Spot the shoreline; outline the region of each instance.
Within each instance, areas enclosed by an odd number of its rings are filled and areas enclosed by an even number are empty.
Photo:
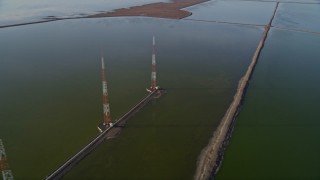
[[[277,3],[272,16],[269,22],[266,26],[255,52],[252,58],[252,60],[244,76],[240,79],[238,84],[237,91],[232,102],[221,121],[218,127],[215,131],[212,138],[210,139],[208,144],[201,152],[197,162],[197,167],[194,179],[213,179],[217,173],[221,165],[223,158],[225,150],[228,144],[231,137],[234,126],[235,120],[238,115],[247,89],[249,85],[249,80],[250,80],[262,49],[263,47],[269,31],[272,26],[272,22],[275,16],[276,12],[278,8],[279,2]]]
[[[62,20],[79,19],[92,18],[115,17],[130,17],[134,16],[147,17],[161,18],[172,19],[182,19],[192,15],[192,13],[188,11],[181,9],[188,7],[198,4],[206,2],[211,0],[172,0],[171,2],[165,3],[164,2],[152,3],[139,6],[133,6],[128,8],[124,8],[116,9],[112,11],[94,14],[85,16],[60,18],[54,16],[46,17],[42,18],[42,20],[30,22],[21,23],[5,25],[0,25],[0,28],[4,28],[20,26],[27,25],[44,23]]]
[[[174,0],[171,2],[167,3],[163,2],[147,4],[139,6],[135,6],[128,8],[115,9],[114,11],[102,13],[97,14],[88,16],[86,16],[90,18],[103,17],[111,17],[132,16],[136,16],[155,17],[159,18],[176,19],[181,19],[189,16],[193,14],[192,13],[188,11],[181,9],[188,7],[205,2],[210,1],[208,0]]]

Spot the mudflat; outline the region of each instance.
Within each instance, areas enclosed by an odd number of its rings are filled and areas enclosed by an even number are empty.
[[[181,9],[194,5],[205,2],[210,0],[174,0],[174,1],[167,3],[161,2],[157,3],[153,3],[140,6],[133,6],[135,7],[117,9],[111,12],[106,12],[88,16],[89,18],[104,17],[109,17],[130,16],[140,16],[155,17],[162,18],[177,19],[181,19],[190,16],[192,13]]]

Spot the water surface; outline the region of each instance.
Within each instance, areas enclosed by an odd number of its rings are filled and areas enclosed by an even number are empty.
[[[152,35],[156,35],[158,79],[159,85],[168,89],[168,94],[148,106],[131,119],[119,137],[101,146],[70,174],[69,178],[105,178],[110,177],[139,178],[143,177],[192,178],[195,169],[197,157],[208,141],[232,99],[238,81],[245,71],[258,42],[262,29],[200,22],[192,22],[147,18],[105,18],[101,19],[72,20],[1,29],[0,34],[1,44],[0,65],[0,102],[0,135],[5,144],[11,167],[16,178],[42,179],[66,160],[97,134],[96,125],[101,122],[102,114],[100,49],[105,53],[107,75],[111,106],[111,115],[114,119],[118,118],[146,94],[145,88],[150,85]]]
[[[320,97],[319,93],[320,85],[319,74],[320,64],[320,54],[318,48],[320,41],[320,36],[304,33],[291,32],[273,29],[270,33],[260,57],[248,90],[244,104],[236,123],[235,129],[229,146],[226,152],[222,167],[218,174],[217,179],[316,179],[320,179],[319,166],[320,157],[318,152],[320,151],[320,125],[318,109],[320,105]]]
[[[261,33],[262,29],[258,28],[244,28],[239,26],[219,25],[210,23],[161,20],[140,23],[145,28],[156,26],[157,36],[157,66],[160,86],[168,88],[168,93],[160,99],[150,104],[129,121],[120,137],[104,144],[77,166],[67,177],[71,179],[78,178],[133,178],[139,179],[143,178],[150,179],[156,177],[160,179],[192,179],[195,169],[198,156],[208,141],[221,119],[232,98],[239,79],[243,74],[251,58]],[[150,71],[150,56],[147,52],[146,65],[146,71]],[[142,30],[141,27],[131,24],[130,30],[134,32]],[[150,46],[150,37],[149,41],[145,45]],[[239,50],[239,44],[243,45]],[[119,101],[118,97],[114,102]],[[118,36],[128,36],[122,34]]]
[[[242,110],[236,124],[233,136],[230,144],[227,149],[222,167],[218,174],[217,179],[230,179],[234,178],[251,179],[301,179],[319,179],[320,175],[318,170],[320,169],[319,163],[320,159],[319,153],[320,147],[319,134],[320,126],[318,110],[320,97],[318,92],[320,88],[319,74],[320,64],[320,54],[318,48],[320,41],[320,36],[316,34],[289,31],[272,28],[268,36],[265,47],[263,49],[248,90]],[[319,31],[320,26],[314,18],[319,17],[318,5],[280,3],[279,8],[274,20],[273,25],[293,29],[304,29],[308,31]]]
[[[287,3],[291,3],[306,4],[315,4],[320,3],[320,0],[273,0],[274,2]],[[263,2],[267,2],[269,1],[270,3],[270,0],[224,0],[227,1],[250,1]]]
[[[243,1],[210,1],[205,3],[199,4],[185,9],[192,12],[192,16],[185,19],[192,19],[210,21],[220,21],[238,23],[263,25],[268,23],[271,17],[275,7],[276,3],[274,2],[265,2]]]
[[[126,8],[150,3],[159,2],[168,2],[165,0],[102,0],[89,1],[85,0],[29,0],[25,1],[17,0],[0,0],[0,25],[8,25],[22,23],[37,21],[41,20],[47,16],[66,17],[76,17],[83,16],[96,13],[102,11],[109,11],[120,8]]]
[[[281,3],[279,6],[273,25],[279,27],[293,29],[307,30],[309,31],[320,32],[320,25],[319,21],[320,17],[320,4],[299,4]]]

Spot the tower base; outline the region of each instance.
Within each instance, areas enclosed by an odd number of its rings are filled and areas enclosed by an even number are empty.
[[[157,86],[155,87],[146,88],[147,91],[151,93],[154,91],[156,91],[161,87]]]
[[[113,126],[113,123],[106,124],[105,122],[100,122],[102,123],[98,124],[97,129],[101,132],[102,132],[109,128]]]

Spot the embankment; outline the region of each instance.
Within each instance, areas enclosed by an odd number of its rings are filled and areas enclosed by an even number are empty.
[[[271,18],[268,24],[266,25],[260,41],[256,50],[254,54],[251,62],[244,76],[239,81],[236,93],[232,102],[225,114],[209,143],[202,151],[199,157],[195,176],[194,178],[198,180],[209,179],[214,177],[219,169],[223,159],[223,155],[232,133],[234,121],[239,112],[240,107],[243,99],[251,77],[259,56],[260,52],[264,45],[268,33],[270,29],[276,12],[278,7],[279,2],[277,2],[275,9]]]

